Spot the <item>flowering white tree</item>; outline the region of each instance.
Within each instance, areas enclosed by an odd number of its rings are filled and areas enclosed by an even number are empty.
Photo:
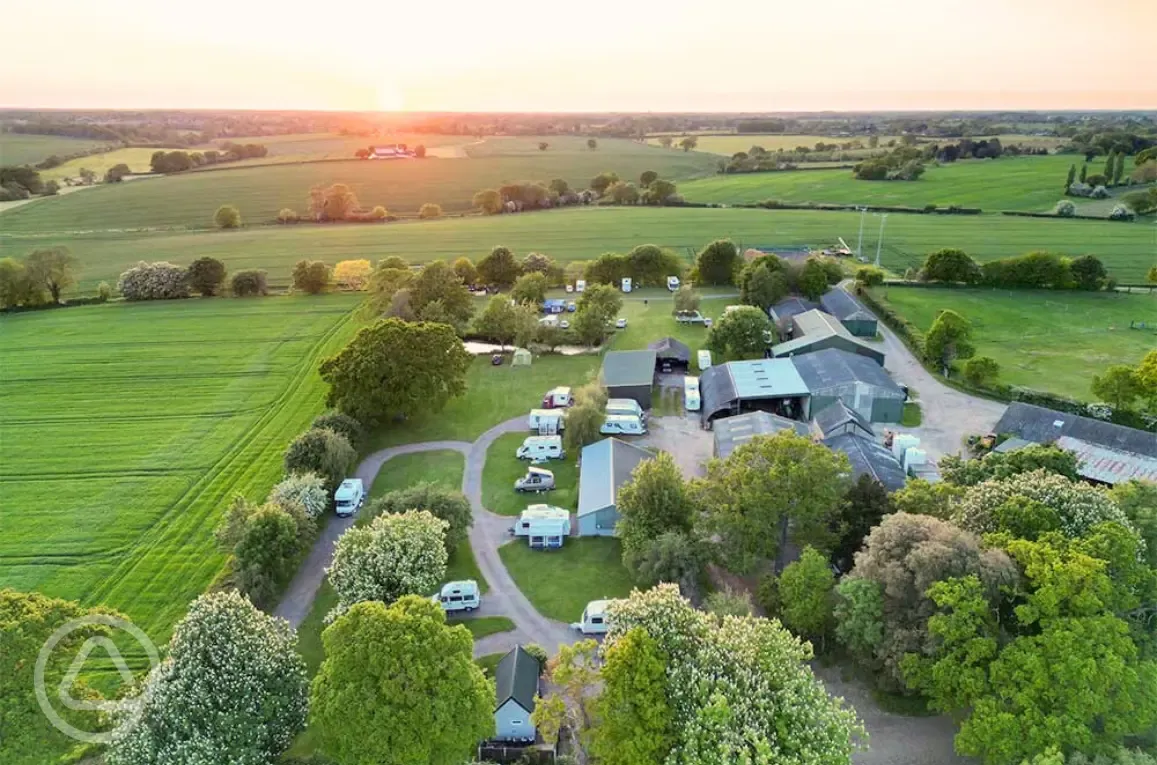
[[[445,576],[448,556],[444,544],[444,538],[448,524],[425,510],[380,515],[367,527],[350,529],[336,542],[333,563],[327,571],[331,583],[339,598],[339,605],[330,616],[331,620],[359,601],[380,601],[389,604],[406,594],[423,594],[431,592]]]
[[[811,646],[793,636],[776,621],[754,617],[724,616],[722,620],[694,609],[673,584],[664,584],[644,592],[634,591],[628,599],[612,602],[609,614],[611,628],[603,650],[607,650],[634,628],[640,628],[655,641],[668,660],[667,689],[674,720],[675,743],[664,760],[665,765],[705,765],[742,762],[757,765],[831,765],[847,763],[866,733],[853,712],[839,699],[830,697],[805,662],[813,657]]]
[[[119,278],[118,289],[127,301],[186,298],[191,294],[186,269],[167,262],[149,263],[142,261],[135,266],[122,273]]]
[[[285,751],[306,722],[308,695],[304,663],[296,651],[296,636],[284,620],[266,616],[237,592],[205,594],[196,600],[173,633],[167,658],[151,672],[125,710],[130,721],[111,743],[107,757],[108,765],[216,765],[226,762],[236,765],[266,765]]]
[[[314,473],[296,473],[290,475],[273,488],[269,497],[269,501],[283,506],[296,503],[302,506],[310,519],[317,519],[327,510],[329,499],[324,480]]]

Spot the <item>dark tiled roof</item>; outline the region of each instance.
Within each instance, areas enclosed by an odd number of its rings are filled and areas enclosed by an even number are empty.
[[[533,712],[535,708],[534,698],[537,694],[540,669],[539,661],[520,646],[517,646],[500,660],[495,672],[496,684],[496,710],[512,698],[527,712]]]
[[[1124,451],[1151,457],[1157,457],[1157,434],[1114,424],[1088,417],[1080,416],[1019,402],[1010,404],[993,430],[998,434],[1010,434],[1035,443],[1050,443],[1063,436],[1119,451]]]
[[[890,492],[902,488],[906,482],[906,475],[902,467],[889,450],[874,441],[850,434],[843,434],[823,441],[829,448],[846,454],[849,458],[853,472],[856,477],[867,474],[879,482]]]
[[[658,359],[671,359],[689,363],[690,359],[690,350],[688,346],[670,336],[653,342],[648,345],[648,349],[655,351]]]
[[[896,397],[904,398],[903,392],[882,367],[870,358],[844,350],[830,348],[790,357],[799,374],[813,395],[826,389],[850,383],[860,382],[871,385]]]
[[[853,320],[875,320],[875,316],[870,313],[858,300],[845,290],[837,287],[830,290],[820,298],[820,306],[826,311],[842,321]]]
[[[813,416],[813,420],[821,433],[822,437],[826,438],[837,429],[847,424],[852,423],[865,431],[864,435],[869,437],[874,436],[874,430],[869,422],[861,415],[848,407],[841,398],[837,400]]]
[[[655,350],[634,350],[630,351],[610,351],[605,354],[602,368],[602,372],[605,385],[609,387],[622,386],[651,385],[654,379],[656,355]]]

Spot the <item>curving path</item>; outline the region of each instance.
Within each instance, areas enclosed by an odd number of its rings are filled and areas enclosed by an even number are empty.
[[[553,653],[558,645],[574,643],[579,637],[566,625],[542,616],[521,592],[501,561],[497,548],[511,539],[508,530],[514,519],[489,512],[482,503],[482,475],[488,449],[498,437],[507,433],[525,431],[525,417],[518,417],[499,424],[486,431],[475,442],[439,441],[408,444],[380,450],[369,455],[360,463],[355,474],[369,488],[384,464],[395,456],[432,451],[449,450],[463,453],[465,461],[462,490],[471,503],[474,523],[469,532],[469,539],[478,567],[489,588],[477,616],[507,616],[517,625],[513,631],[486,636],[475,642],[475,656],[507,651],[519,643],[537,643]],[[356,517],[342,518],[332,516],[274,612],[297,628],[308,614],[332,559],[335,541],[355,523]]]

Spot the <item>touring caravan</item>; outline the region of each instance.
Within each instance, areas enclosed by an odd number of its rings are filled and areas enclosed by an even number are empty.
[[[565,426],[564,410],[556,409],[532,409],[528,418],[528,428],[542,435],[553,435],[563,430]]]
[[[697,358],[698,366],[701,371],[708,369],[712,366],[712,359],[710,350],[703,349],[697,352]]]
[[[608,414],[605,419],[604,423],[600,428],[600,433],[606,435],[641,435],[647,432],[646,426],[640,418],[634,415]]]
[[[346,517],[352,515],[361,507],[365,499],[364,483],[360,478],[344,479],[334,493],[335,508],[337,516]]]
[[[624,277],[621,281],[621,286],[622,292],[627,293],[632,292],[632,281],[631,277]]]
[[[542,504],[528,506],[521,514],[512,531],[516,537],[526,537],[531,548],[557,549],[562,547],[571,530],[570,513],[566,509]]]
[[[640,419],[645,419],[645,413],[639,403],[633,399],[625,398],[611,398],[606,401],[605,412],[608,415],[626,415],[633,416]]]
[[[481,606],[481,598],[477,582],[473,580],[450,581],[443,586],[439,594],[432,597],[432,602],[440,604],[444,612],[473,611]]]
[[[579,622],[571,623],[571,628],[577,630],[585,635],[600,634],[605,634],[608,628],[607,617],[607,607],[610,601],[606,600],[598,600],[589,602],[583,612]]]
[[[550,389],[544,396],[542,402],[542,408],[547,409],[571,406],[573,402],[570,386],[560,386]]]
[[[574,291],[577,293],[584,293],[586,285],[586,281],[581,279],[576,281],[574,287]]]
[[[667,279],[667,286],[668,290],[673,292],[678,290],[680,287],[680,280],[678,276],[669,276]]]
[[[516,451],[516,458],[536,461],[555,459],[565,459],[565,453],[563,449],[561,436],[555,435],[547,435],[545,436],[532,436],[525,439],[523,443]]]
[[[698,378],[693,376],[684,376],[684,391],[685,407],[687,411],[699,411],[701,407],[701,399]]]

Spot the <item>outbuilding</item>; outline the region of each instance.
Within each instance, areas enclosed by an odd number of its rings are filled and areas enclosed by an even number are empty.
[[[896,423],[901,421],[906,394],[876,362],[864,356],[837,349],[827,349],[794,357],[790,359],[805,385],[810,397],[809,416],[820,413],[837,401],[842,401],[845,406],[870,423]]]
[[[565,509],[544,504],[535,504],[527,507],[520,515],[514,529],[515,537],[526,537],[530,548],[556,549],[562,547],[571,530],[570,512]]]
[[[786,298],[775,304],[768,309],[768,316],[782,334],[791,331],[791,319],[796,315],[820,308],[819,304],[807,300],[801,297],[794,296]]]
[[[682,342],[670,337],[666,337],[649,344],[647,348],[656,352],[656,365],[658,369],[669,368],[673,370],[685,371],[689,368],[691,356],[690,348]]]
[[[832,288],[820,298],[820,304],[823,310],[835,317],[854,337],[875,337],[878,330],[876,317],[857,299],[847,291],[839,287]]]
[[[854,337],[848,329],[835,317],[820,310],[811,310],[794,316],[791,321],[791,339],[773,346],[771,350],[773,356],[777,358],[797,356],[831,348],[835,348],[864,356],[873,360],[882,367],[885,360],[885,353]]]
[[[719,419],[713,424],[714,448],[714,455],[724,460],[735,450],[758,436],[769,436],[785,430],[790,430],[801,436],[810,437],[810,429],[806,423],[782,417],[763,411],[756,411]]]
[[[813,433],[822,440],[845,434],[855,435],[874,440],[875,434],[870,422],[862,415],[849,407],[841,400],[837,399],[834,403],[829,404],[817,413],[813,411],[812,422]]]
[[[617,506],[617,497],[620,487],[629,481],[636,465],[654,456],[651,452],[612,437],[584,447],[581,453],[577,522],[579,536],[613,536],[619,517]]]
[[[903,488],[908,477],[900,462],[887,448],[873,440],[848,433],[825,440],[823,443],[834,451],[846,454],[851,464],[853,475],[857,478],[866,474],[880,483],[889,493]]]
[[[648,350],[610,351],[605,354],[602,367],[603,381],[611,398],[629,398],[638,402],[643,409],[651,408],[651,397],[654,380],[657,354],[654,350]]]
[[[535,709],[535,699],[537,695],[541,668],[539,661],[520,646],[516,646],[499,661],[495,671],[496,705],[494,714],[496,732],[495,739],[500,741],[530,743],[536,740],[537,732],[531,716]]]
[[[762,410],[792,419],[806,418],[809,389],[796,370],[792,359],[761,359],[729,362],[707,368],[700,376],[701,407],[701,424],[708,426],[717,418],[736,415],[745,411]]]

